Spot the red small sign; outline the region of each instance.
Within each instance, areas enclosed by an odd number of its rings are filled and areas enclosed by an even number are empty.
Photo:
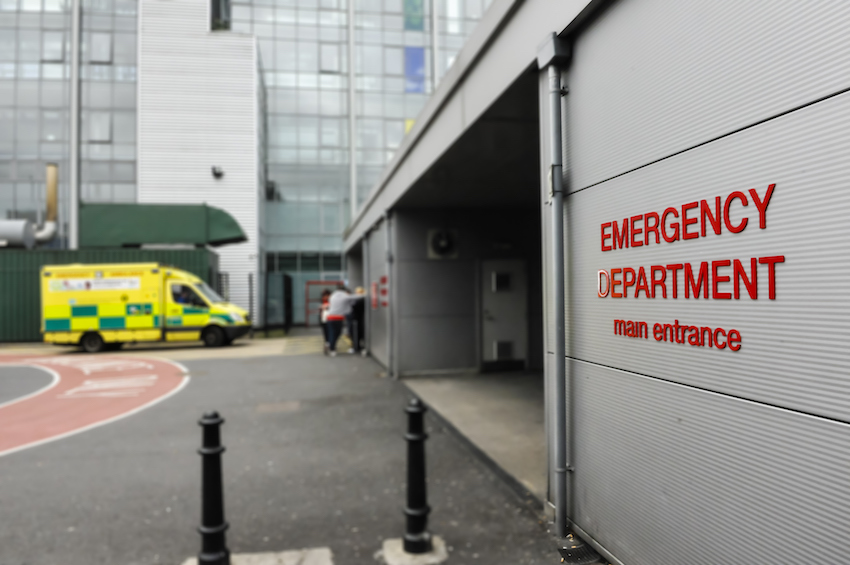
[[[389,281],[387,276],[381,276],[378,283],[372,283],[373,295],[372,297],[373,309],[378,308],[377,304],[379,303],[379,296],[380,298],[380,307],[389,307],[388,297],[389,293],[388,288]]]

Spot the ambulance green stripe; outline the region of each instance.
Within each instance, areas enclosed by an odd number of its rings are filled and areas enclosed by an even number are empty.
[[[125,325],[126,325],[124,317],[105,317],[99,319],[99,329],[125,329]]]
[[[184,315],[187,314],[196,314],[207,313],[209,309],[203,308],[188,307],[184,306],[183,311]]]
[[[98,313],[97,306],[72,306],[71,313],[72,317],[97,317]]]
[[[49,319],[45,321],[45,331],[70,331],[70,319]]]
[[[128,329],[135,330],[154,329],[159,327],[161,323],[161,317],[157,315],[153,317],[153,322],[151,327],[127,328],[125,317],[104,317],[98,318],[98,329],[103,330],[109,330]],[[45,331],[71,331],[71,319],[67,318],[61,318],[57,319],[45,319]],[[175,318],[179,326],[182,325],[182,318]]]

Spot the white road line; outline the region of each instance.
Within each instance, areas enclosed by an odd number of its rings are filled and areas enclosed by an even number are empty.
[[[165,358],[161,357],[149,357],[152,359],[168,363],[175,366],[181,370],[184,374],[189,375],[190,371],[187,367],[180,362]]]
[[[0,403],[0,408],[2,408],[28,399],[43,393],[56,386],[60,382],[61,378],[59,374],[55,371],[46,367],[28,364],[14,363],[0,363],[0,367],[21,367],[37,369],[44,371],[52,375],[53,380],[48,385],[29,394],[11,400],[4,403]]]
[[[128,417],[137,413],[167,399],[180,391],[188,384],[190,377],[185,375],[180,385],[165,395],[155,399],[128,412],[69,432],[27,444],[22,445],[5,451],[0,451],[0,457],[30,448],[38,446],[75,435],[122,419]]]

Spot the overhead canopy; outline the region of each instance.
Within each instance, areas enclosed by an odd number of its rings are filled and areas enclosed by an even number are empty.
[[[152,244],[182,244],[219,246],[224,244],[244,242],[248,239],[236,220],[223,210],[205,205],[125,204],[85,204],[80,206],[79,219],[79,240],[81,248],[108,247],[135,247]]]

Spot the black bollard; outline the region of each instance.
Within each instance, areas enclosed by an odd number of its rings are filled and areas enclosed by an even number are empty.
[[[424,430],[424,415],[427,409],[419,399],[412,399],[405,409],[408,415],[408,433],[404,436],[408,443],[407,489],[406,528],[403,545],[405,553],[420,554],[432,551],[432,540],[427,528],[428,515],[431,510],[427,504],[426,479],[425,444],[427,436]]]
[[[198,451],[202,457],[202,507],[201,526],[197,529],[201,535],[201,551],[198,556],[198,565],[230,565],[230,553],[226,546],[225,533],[229,526],[224,517],[224,506],[221,453],[225,450],[220,441],[220,426],[224,421],[217,412],[205,413],[199,423],[203,429],[202,447]]]

